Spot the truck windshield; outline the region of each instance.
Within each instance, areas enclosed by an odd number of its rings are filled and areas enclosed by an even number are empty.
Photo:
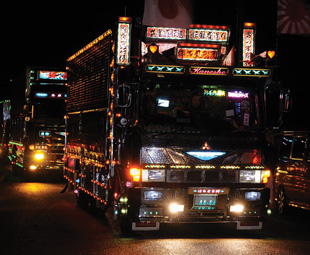
[[[42,118],[46,119],[47,118],[56,118],[61,120],[64,118],[65,112],[65,100],[45,99],[41,99],[41,100],[36,102],[34,109],[35,118],[39,119]]]
[[[144,131],[151,133],[191,133],[212,132],[234,131],[238,130],[243,131],[252,131],[257,129],[259,125],[258,114],[258,100],[254,89],[239,87],[216,85],[187,85],[177,86],[169,84],[156,84],[153,88],[146,90],[142,99],[142,114],[144,117]]]

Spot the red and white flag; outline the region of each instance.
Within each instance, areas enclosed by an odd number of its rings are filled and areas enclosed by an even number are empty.
[[[142,25],[151,26],[166,27],[185,28],[189,28],[192,23],[190,5],[190,0],[145,0],[144,12]]]
[[[304,0],[278,0],[277,21],[277,25],[278,33],[287,34],[310,34],[310,14],[309,7]]]

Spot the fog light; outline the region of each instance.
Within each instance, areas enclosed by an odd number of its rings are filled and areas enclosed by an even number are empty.
[[[175,203],[171,203],[173,204],[170,204],[169,208],[172,213],[180,212],[184,211],[184,205],[180,205]]]
[[[235,204],[237,205],[231,205],[230,208],[230,212],[239,212],[237,213],[243,212],[244,206],[240,204]]]
[[[29,169],[33,171],[37,169],[37,166],[33,165],[30,165]]]

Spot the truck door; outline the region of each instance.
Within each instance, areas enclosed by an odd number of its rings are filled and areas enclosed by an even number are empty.
[[[302,202],[305,198],[305,175],[307,171],[307,165],[304,160],[305,156],[306,144],[306,138],[302,136],[298,136],[293,138],[293,145],[291,158],[291,162],[289,166],[291,174],[290,181],[290,194],[286,194],[289,195],[291,200],[296,202],[298,203],[302,203]]]
[[[307,144],[307,148],[306,152],[307,156],[305,163],[304,180],[304,201],[307,206],[310,207],[310,155],[309,140],[308,138]]]

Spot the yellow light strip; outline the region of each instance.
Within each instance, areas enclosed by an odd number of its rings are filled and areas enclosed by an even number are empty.
[[[102,40],[109,35],[112,34],[112,30],[108,29],[110,30],[108,30],[104,33],[98,37],[90,43],[88,44],[76,53],[67,59],[67,61],[70,61],[74,59],[85,51],[87,50]]]

